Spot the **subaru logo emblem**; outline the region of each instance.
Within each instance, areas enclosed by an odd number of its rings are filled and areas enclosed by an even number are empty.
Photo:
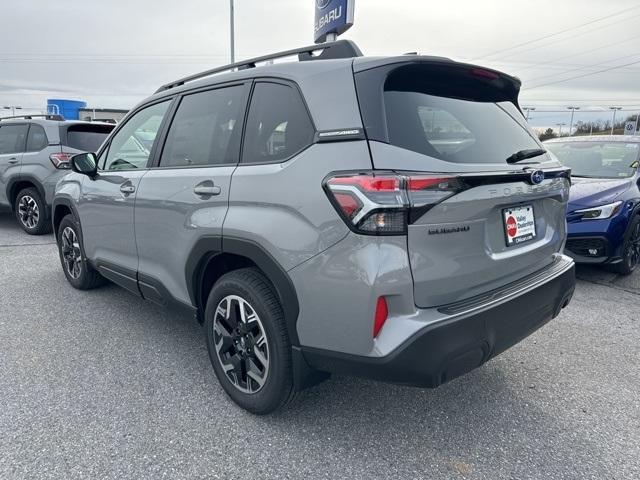
[[[537,185],[543,182],[545,178],[545,173],[541,170],[536,170],[531,173],[531,175],[530,180],[532,184]]]
[[[317,8],[319,9],[323,9],[327,7],[331,0],[316,0]]]

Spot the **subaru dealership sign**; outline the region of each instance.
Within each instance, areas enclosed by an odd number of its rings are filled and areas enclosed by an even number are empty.
[[[315,17],[314,38],[316,43],[320,43],[325,42],[328,34],[333,34],[340,35],[349,29],[354,24],[354,6],[355,0],[315,0]]]

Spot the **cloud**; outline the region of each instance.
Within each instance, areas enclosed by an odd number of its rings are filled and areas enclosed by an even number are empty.
[[[178,77],[226,63],[229,55],[228,0],[126,0],[4,0],[0,37],[0,103],[43,109],[47,96],[64,96],[83,99],[95,107],[128,108],[152,93],[160,85]],[[635,6],[635,0],[618,0],[615,5],[593,0],[490,1],[462,0],[440,3],[411,0],[390,3],[386,0],[356,0],[356,26],[344,36],[355,40],[367,55],[394,54],[412,51],[478,62],[518,76],[524,80],[522,102],[544,106],[578,102],[582,105],[606,105],[611,102],[640,105],[638,83],[640,64],[551,85],[544,84],[639,60],[636,25],[640,17],[640,8],[575,30],[571,27]],[[313,0],[236,0],[236,57],[245,58],[311,43],[313,34]],[[570,31],[514,50],[502,50],[566,29]]]

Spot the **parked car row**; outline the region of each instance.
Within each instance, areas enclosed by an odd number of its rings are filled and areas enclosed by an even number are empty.
[[[518,108],[519,80],[501,72],[437,57],[411,56],[368,58],[351,42],[342,41],[275,54],[170,82],[132,110],[99,147],[70,158],[71,172],[57,182],[51,216],[65,278],[77,289],[91,289],[109,280],[147,300],[187,312],[202,322],[213,369],[225,391],[239,406],[261,415],[288,404],[297,392],[336,371],[407,385],[435,387],[480,366],[551,320],[570,302],[574,288],[574,261],[564,253],[571,166],[559,143],[543,148]],[[626,202],[617,213],[602,206],[598,214],[582,211],[599,205],[576,204],[576,223],[608,218],[623,210],[633,226],[637,208],[630,185],[623,198],[610,194],[605,203]],[[297,54],[300,61],[256,67],[261,62]],[[626,262],[626,248],[605,251]],[[635,176],[638,164],[625,170],[619,170]],[[611,167],[611,155],[601,167]]]

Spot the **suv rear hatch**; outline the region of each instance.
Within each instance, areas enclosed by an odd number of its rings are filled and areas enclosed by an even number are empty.
[[[438,58],[416,57],[409,60],[405,57],[386,61],[361,59],[354,62],[356,85],[375,175],[398,177],[407,202],[407,245],[414,283],[415,305],[425,308],[445,305],[497,289],[547,267],[554,261],[554,254],[562,250],[566,232],[565,211],[570,182],[569,171],[545,153],[510,165],[506,160],[517,152],[530,151],[543,148],[533,132],[528,127],[518,107],[519,80],[495,71]]]

